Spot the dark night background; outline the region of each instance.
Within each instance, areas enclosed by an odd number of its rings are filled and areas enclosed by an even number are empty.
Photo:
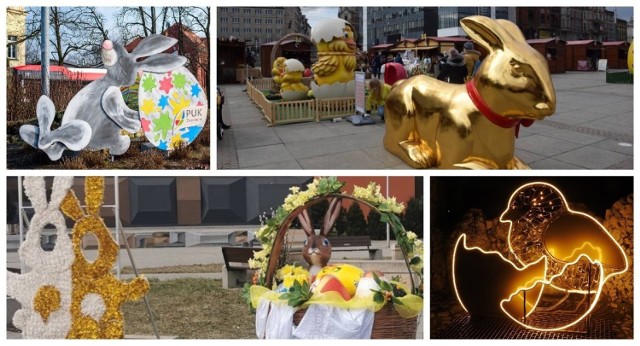
[[[549,183],[555,186],[562,192],[572,208],[576,204],[583,204],[598,217],[604,218],[606,210],[612,206],[615,201],[633,193],[633,177],[628,177],[431,177],[431,230],[433,231],[437,229],[446,233],[452,230],[470,208],[482,209],[487,219],[499,217],[505,209],[512,193],[523,184],[539,181]]]

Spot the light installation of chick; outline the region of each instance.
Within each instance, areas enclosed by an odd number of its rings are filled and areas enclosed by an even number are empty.
[[[285,67],[280,88],[282,99],[289,101],[303,99],[306,97],[309,89],[306,85],[302,83],[303,75],[305,68],[303,64],[296,59],[289,59],[284,62]]]
[[[355,82],[356,52],[357,46],[355,41],[356,35],[353,26],[348,22],[342,19],[336,18],[322,21],[311,30],[311,39],[316,45],[318,57],[318,61],[311,66],[314,76],[314,81],[311,85],[314,97],[318,99],[349,97],[355,96]]]
[[[148,281],[141,276],[125,284],[110,273],[117,258],[119,247],[112,237],[99,213],[103,201],[104,177],[87,177],[85,181],[86,214],[71,189],[73,177],[54,177],[51,201],[47,204],[44,177],[26,177],[24,181],[25,191],[36,212],[24,242],[20,249],[20,256],[32,270],[20,275],[8,273],[8,294],[20,302],[24,308],[14,315],[14,324],[23,331],[23,338],[74,338],[111,339],[124,337],[123,318],[120,308],[123,302],[141,298],[149,289]],[[56,227],[58,237],[54,249],[50,252],[43,251],[40,246],[40,234],[48,223]],[[93,261],[89,261],[83,256],[82,245],[83,237],[92,232],[99,241],[98,257]],[[75,221],[71,240],[67,233],[63,213]]]
[[[453,269],[454,288],[460,304],[472,315],[505,315],[526,328],[549,331],[563,330],[578,323],[588,316],[595,306],[605,283],[612,276],[624,273],[628,268],[628,261],[623,250],[602,224],[589,215],[570,209],[564,196],[555,186],[541,182],[522,185],[512,194],[507,208],[499,220],[510,225],[508,234],[509,256],[512,260],[506,258],[500,253],[467,246],[466,234],[460,236],[455,246],[452,265]],[[534,313],[554,310],[574,295],[578,295],[578,304],[569,313],[576,318],[552,327],[529,317]],[[545,292],[555,293],[552,297],[557,297],[551,306],[540,306],[540,299]]]

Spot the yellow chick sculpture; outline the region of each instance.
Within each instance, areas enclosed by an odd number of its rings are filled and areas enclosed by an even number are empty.
[[[272,77],[274,82],[279,86],[282,82],[282,75],[284,72],[286,58],[282,57],[278,57],[274,62],[272,68]]]
[[[299,61],[295,59],[289,59],[284,62],[284,73],[281,79],[281,83],[280,92],[284,100],[296,100],[305,98],[309,90],[307,86],[302,83],[303,74],[305,69],[304,65]]]
[[[314,81],[316,85],[320,87],[338,84],[331,90],[325,88],[328,93],[326,98],[331,97],[347,97],[355,94],[347,85],[353,82],[355,77],[356,59],[356,52],[357,46],[355,40],[356,36],[352,24],[342,19],[336,18],[323,21],[311,30],[311,38],[316,45],[318,57],[318,61],[311,66],[314,76]],[[321,90],[320,94],[312,84],[315,97],[320,99],[325,90]]]

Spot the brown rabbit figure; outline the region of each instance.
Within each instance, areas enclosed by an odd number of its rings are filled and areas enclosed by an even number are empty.
[[[556,97],[546,59],[528,44],[518,27],[514,23],[504,20],[495,20],[482,16],[471,16],[461,19],[461,25],[473,40],[487,48],[489,52],[472,79],[464,85],[449,84],[423,75],[415,76],[395,84],[386,101],[384,147],[399,157],[414,168],[460,168],[527,169],[528,167],[514,156],[516,132],[521,124],[526,126],[555,112]]]
[[[303,257],[310,267],[309,272],[313,277],[324,267],[328,264],[331,256],[331,245],[327,237],[331,230],[341,210],[341,199],[337,198],[332,198],[324,218],[322,228],[317,235],[315,231],[306,209],[302,213],[298,215],[298,219],[307,237],[304,244],[302,252]]]

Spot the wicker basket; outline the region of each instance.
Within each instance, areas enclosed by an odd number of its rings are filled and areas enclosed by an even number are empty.
[[[399,315],[392,303],[388,303],[381,309],[375,313],[371,337],[373,339],[415,339],[418,322],[418,317],[410,318],[404,318]],[[269,261],[269,265],[266,274],[266,282],[270,283],[274,277],[280,255],[284,247],[284,239],[292,221],[304,210],[324,200],[335,198],[349,199],[367,206],[376,212],[381,213],[376,207],[364,201],[348,195],[336,194],[332,194],[318,197],[297,208],[290,213],[280,227],[275,239]],[[298,325],[304,316],[306,309],[304,308],[296,311],[293,318],[294,325]],[[402,249],[407,269],[411,275],[409,263],[406,252]],[[412,291],[416,287],[411,277],[411,287]]]

